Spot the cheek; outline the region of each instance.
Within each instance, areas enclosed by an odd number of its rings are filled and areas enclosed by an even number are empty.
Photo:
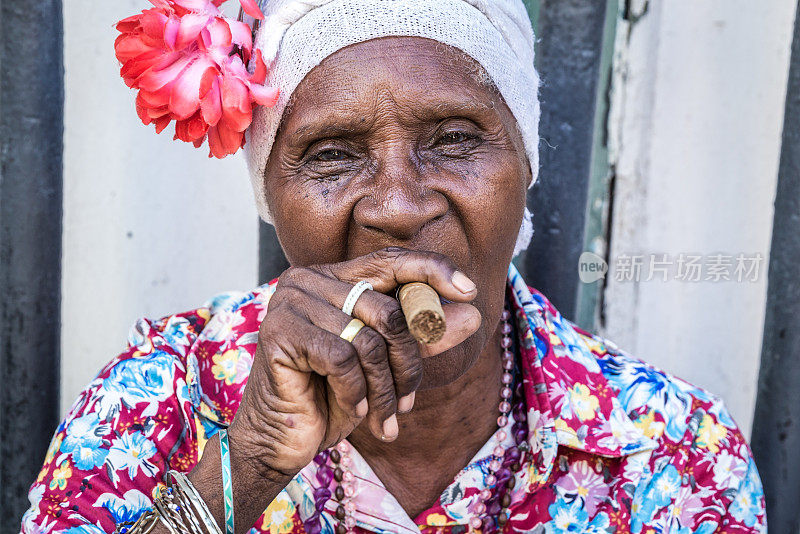
[[[465,181],[464,187],[460,188],[454,201],[461,212],[466,232],[472,242],[475,253],[479,253],[488,257],[503,258],[507,253],[510,258],[520,225],[526,198],[523,174],[516,156],[506,151],[485,159],[474,167]]]
[[[339,186],[336,182],[324,183],[302,183],[289,179],[282,185],[267,188],[267,195],[277,234],[289,262],[293,265],[307,265],[342,261],[346,254],[346,250],[349,209],[341,202],[336,201]]]

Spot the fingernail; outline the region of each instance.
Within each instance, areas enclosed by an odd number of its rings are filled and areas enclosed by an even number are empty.
[[[387,441],[395,439],[399,433],[399,430],[396,415],[393,414],[383,422],[382,429],[382,439]]]
[[[453,273],[451,281],[453,285],[463,293],[470,293],[476,289],[476,285],[463,273],[457,270]]]
[[[398,402],[398,411],[401,413],[406,413],[411,411],[413,407],[415,399],[415,392],[413,392],[400,398]]]
[[[364,398],[357,404],[356,409],[356,415],[362,418],[366,416],[368,412],[368,402],[366,398]]]

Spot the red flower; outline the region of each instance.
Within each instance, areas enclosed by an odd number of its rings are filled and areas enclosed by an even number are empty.
[[[252,57],[252,30],[246,23],[224,17],[217,7],[226,0],[149,0],[155,7],[116,23],[120,33],[115,42],[116,57],[122,64],[120,73],[128,87],[138,90],[136,101],[137,114],[145,125],[154,124],[158,134],[175,120],[175,138],[201,146],[207,138],[211,156],[222,158],[237,151],[245,142],[244,132],[252,121],[252,111],[256,105],[273,106],[278,98],[278,89],[265,86],[266,66],[259,51]],[[259,21],[264,17],[254,0],[240,0],[243,10]],[[253,61],[253,73],[249,72],[247,66]]]

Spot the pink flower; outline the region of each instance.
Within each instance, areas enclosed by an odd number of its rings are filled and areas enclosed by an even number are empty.
[[[605,482],[603,476],[595,471],[588,461],[578,461],[569,466],[569,472],[555,484],[562,494],[581,499],[584,501],[587,512],[591,517],[595,512],[598,505],[608,496],[609,488]]]
[[[678,519],[681,526],[693,529],[699,521],[697,521],[698,517],[704,510],[703,498],[709,496],[712,492],[707,492],[700,489],[694,490],[689,484],[681,487],[674,501],[674,505],[671,509],[672,516]]]
[[[244,132],[252,121],[252,111],[256,105],[273,106],[278,99],[278,89],[265,86],[266,66],[258,49],[253,57],[252,30],[246,23],[225,18],[217,7],[226,0],[149,0],[155,7],[118,22],[116,26],[120,33],[115,42],[116,56],[122,64],[120,73],[128,87],[139,90],[135,101],[137,112],[144,125],[154,124],[158,134],[175,120],[175,138],[199,147],[208,139],[210,155],[219,158],[235,153],[245,142]],[[259,20],[264,18],[254,0],[240,0],[243,11]],[[247,66],[252,62],[253,72],[249,72]]]

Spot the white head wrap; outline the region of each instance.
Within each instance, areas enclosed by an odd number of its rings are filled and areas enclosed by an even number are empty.
[[[272,222],[264,190],[264,172],[282,115],[292,93],[307,74],[325,58],[347,45],[387,36],[413,36],[429,38],[460,49],[480,64],[492,79],[517,121],[532,173],[531,187],[538,176],[538,126],[540,113],[538,97],[539,78],[534,66],[534,34],[522,0],[259,0],[265,17],[256,35],[255,47],[261,50],[268,67],[267,85],[280,88],[280,96],[274,108],[260,107],[254,111],[253,122],[248,130],[245,151],[259,214],[267,222]],[[533,234],[531,214],[526,207],[513,256],[526,248]]]

